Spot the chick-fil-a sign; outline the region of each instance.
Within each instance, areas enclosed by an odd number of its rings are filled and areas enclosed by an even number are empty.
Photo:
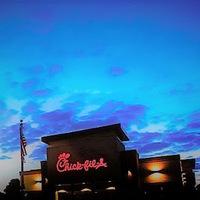
[[[61,153],[60,155],[59,153],[58,159],[56,164],[56,168],[58,172],[72,171],[79,170],[83,170],[87,171],[92,168],[97,169],[101,167],[107,168],[107,164],[108,163],[104,162],[104,158],[100,158],[99,160],[94,159],[92,160],[86,160],[83,162],[82,163],[78,161],[74,163],[71,163],[69,160],[69,159],[71,155],[70,153]]]

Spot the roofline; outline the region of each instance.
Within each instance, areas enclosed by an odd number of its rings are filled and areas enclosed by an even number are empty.
[[[93,128],[87,129],[76,131],[65,133],[58,134],[54,135],[44,136],[41,138],[41,141],[47,144],[50,144],[50,142],[55,141],[66,139],[73,137],[80,136],[84,134],[85,133],[93,134],[97,132],[104,131],[111,131],[115,130],[119,139],[122,141],[129,141],[129,139],[128,137],[122,129],[120,123],[116,124],[109,125]]]
[[[150,157],[144,158],[140,158],[139,161],[144,162],[151,162],[154,161],[152,162],[158,161],[162,161],[170,159],[173,159],[171,158],[178,160],[182,160],[180,158],[180,154],[176,154],[172,155],[166,155],[160,156]]]

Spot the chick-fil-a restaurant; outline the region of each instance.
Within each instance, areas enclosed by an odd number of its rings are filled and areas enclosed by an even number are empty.
[[[152,187],[161,189],[169,187],[170,185],[178,191],[183,185],[182,176],[181,178],[182,171],[180,159],[180,155],[178,155],[147,159],[140,159],[137,150],[126,150],[125,147],[124,142],[129,141],[129,139],[119,124],[110,125],[83,130],[55,135],[45,136],[40,139],[47,144],[47,161],[41,161],[42,189],[43,199],[54,200],[100,200],[135,199]],[[158,172],[152,171],[154,163],[156,163],[163,167]],[[161,174],[160,179],[158,176],[159,172]]]
[[[123,142],[129,140],[119,124],[115,124],[113,125],[105,126],[73,132],[42,137],[42,141],[48,145],[47,150],[47,162],[41,162],[41,167],[43,182],[49,182],[43,185],[43,190],[48,199],[62,200],[67,199],[113,199],[123,193],[127,195],[137,195],[138,189],[138,154],[136,150],[126,151]],[[130,186],[134,190],[129,191]]]

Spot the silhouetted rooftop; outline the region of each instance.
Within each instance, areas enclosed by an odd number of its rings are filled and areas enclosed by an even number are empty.
[[[122,131],[121,124],[117,123],[119,124],[115,124],[99,127],[87,129],[71,132],[59,134],[47,136],[42,137],[41,139],[43,143],[49,144],[51,142],[55,141],[62,140],[74,137],[78,137],[84,135],[88,135],[97,134],[103,132],[112,132],[112,131],[116,132],[116,136],[122,141],[129,141],[129,139],[123,130]]]

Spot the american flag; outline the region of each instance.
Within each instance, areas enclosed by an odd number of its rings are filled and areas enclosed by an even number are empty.
[[[20,138],[21,152],[21,158],[24,163],[25,161],[24,156],[28,155],[27,154],[26,150],[27,142],[25,137],[23,133],[23,124],[21,119],[20,128]]]

